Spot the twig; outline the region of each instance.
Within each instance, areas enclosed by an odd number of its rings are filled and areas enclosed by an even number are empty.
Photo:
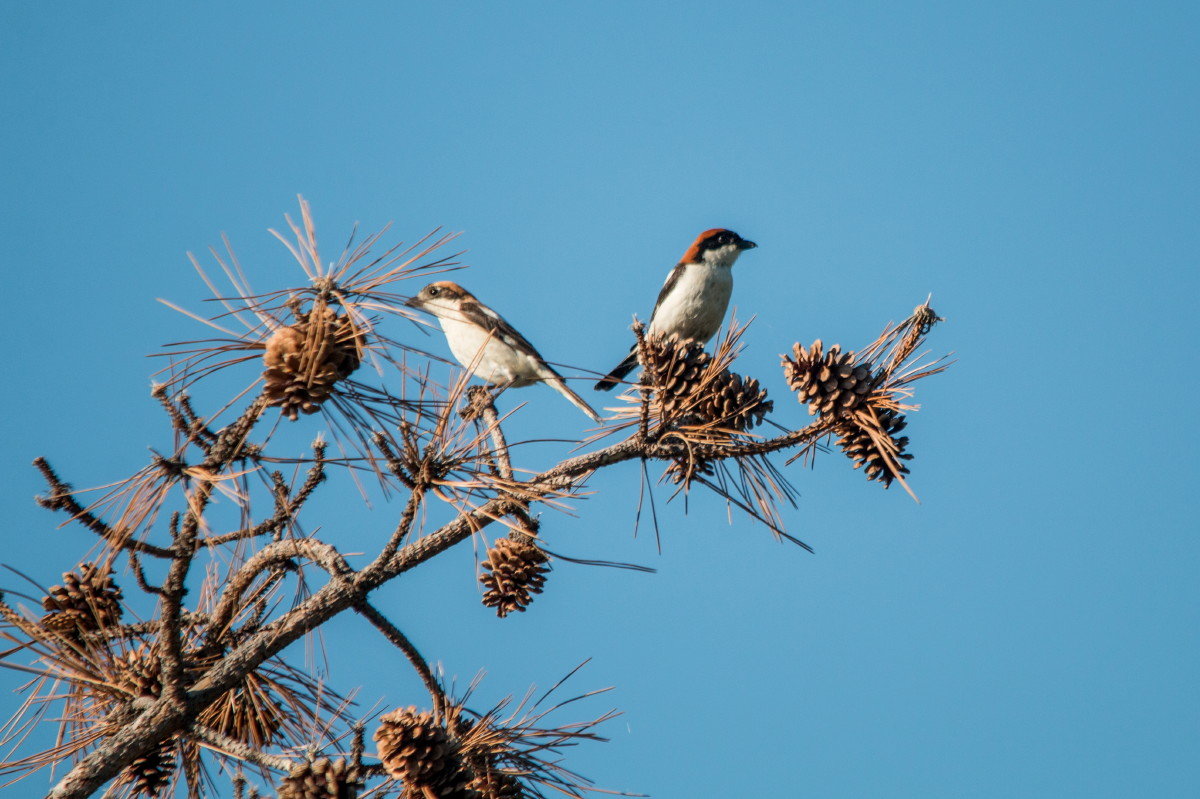
[[[265,570],[291,563],[296,557],[303,557],[317,564],[333,577],[340,579],[353,572],[334,547],[316,539],[306,538],[302,539],[287,539],[269,544],[254,555],[230,578],[212,615],[208,633],[210,641],[222,638],[241,604],[242,595]]]
[[[162,625],[161,618],[134,623],[104,627],[96,630],[81,631],[82,637],[87,640],[101,641],[106,640],[131,639],[158,633]],[[185,609],[181,612],[180,623],[182,627],[202,627],[208,625],[209,615],[202,613],[194,613]]]
[[[495,396],[484,387],[476,386],[468,390],[469,402],[476,407],[478,414],[477,423],[482,422],[483,428],[491,437],[496,473],[501,480],[512,485],[514,476],[509,448],[502,430],[497,410],[494,403]],[[520,497],[504,486],[501,491],[513,497],[511,512],[521,523],[525,533],[536,535],[541,524],[528,512],[528,500]],[[517,531],[511,531],[510,537],[518,537]]]
[[[649,416],[650,400],[653,392],[651,386],[646,384],[646,378],[644,374],[641,381],[643,385],[640,391],[641,399],[639,414],[638,430],[640,437],[644,440],[649,440]],[[631,327],[635,335],[635,346],[637,350],[639,363],[643,364],[647,363],[647,347],[645,337],[645,327],[636,317]]]
[[[151,394],[160,404],[168,415],[174,430],[179,433],[186,435],[191,434],[191,425],[180,410],[168,395],[168,385],[160,383],[153,386]]]
[[[379,569],[390,560],[402,542],[410,533],[418,509],[423,498],[423,494],[414,490],[410,495],[400,519],[387,543],[372,563],[363,572],[368,572]]]
[[[137,584],[146,593],[153,595],[161,596],[163,592],[160,587],[152,585],[147,579],[140,558],[136,552],[129,552],[129,563]]]
[[[191,397],[186,393],[180,393],[177,397],[178,406],[184,417],[188,422],[191,433],[195,436],[194,440],[207,450],[210,445],[216,440],[217,434],[210,429],[205,422],[195,411],[191,403]]]
[[[385,638],[403,652],[419,675],[429,692],[434,705],[435,712],[439,718],[447,718],[447,701],[444,691],[434,676],[427,662],[407,637],[402,632],[368,601],[364,599],[353,604],[355,611],[373,624]]]
[[[148,554],[165,559],[170,559],[172,554],[170,549],[156,546],[116,531],[85,508],[75,499],[72,486],[62,481],[46,460],[39,456],[32,463],[40,471],[52,490],[49,495],[44,497],[38,496],[36,502],[46,509],[67,512],[75,520],[113,546],[133,552]]]
[[[472,392],[478,392],[480,420],[491,439],[499,476],[505,480],[513,480],[513,471],[508,446],[499,422],[499,418],[494,403],[494,396],[485,388],[481,386],[474,386],[468,392],[469,397]]]
[[[305,481],[295,493],[290,495],[280,472],[273,472],[271,476],[274,486],[275,510],[272,516],[254,526],[223,534],[202,538],[201,543],[207,546],[216,546],[240,540],[250,539],[281,532],[288,523],[293,520],[318,486],[325,480],[325,444],[321,440],[313,444],[314,460],[307,473]]]
[[[182,705],[184,701],[184,678],[182,632],[182,603],[187,591],[185,583],[196,549],[196,540],[199,527],[199,516],[212,490],[213,483],[206,481],[200,484],[198,491],[204,498],[198,507],[193,506],[181,527],[177,513],[171,517],[170,527],[174,541],[172,548],[174,555],[161,591],[161,624],[159,639],[162,645],[160,655],[163,696],[173,702]]]
[[[219,471],[240,457],[246,444],[246,438],[269,405],[269,398],[260,394],[246,409],[239,418],[219,432],[203,465],[208,470]]]
[[[290,771],[295,764],[287,758],[271,755],[251,747],[203,724],[197,722],[192,725],[189,732],[197,738],[222,753],[258,766],[286,773]]]

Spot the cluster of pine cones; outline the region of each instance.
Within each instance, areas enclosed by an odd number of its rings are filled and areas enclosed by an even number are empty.
[[[666,337],[646,336],[639,345],[639,354],[644,370],[642,384],[651,388],[651,414],[665,424],[706,426],[739,432],[745,432],[759,425],[773,408],[773,402],[766,399],[767,393],[754,378],[745,378],[726,369],[718,369],[712,357],[700,342],[671,335]]]
[[[713,441],[726,440],[730,433],[744,433],[758,426],[773,409],[773,402],[767,399],[767,392],[754,378],[746,378],[720,366],[699,341],[672,336],[646,336],[639,341],[639,358],[644,370],[640,383],[649,389],[649,414],[661,427],[688,428],[688,437]],[[666,469],[665,476],[676,484],[690,484],[695,478],[715,474],[713,463],[689,453],[676,458]]]
[[[255,679],[253,671],[242,683],[225,694],[201,713],[198,719],[201,724],[232,740],[259,747],[274,740],[283,722],[283,712],[261,686],[256,686],[255,701],[247,701],[246,694]],[[102,706],[113,711],[139,699],[157,699],[163,692],[161,661],[156,650],[149,645],[143,644],[106,659],[103,681],[99,683]],[[178,766],[181,749],[179,736],[172,736],[131,762],[117,778],[117,783],[126,787],[131,796],[155,797],[167,789]],[[85,563],[78,572],[64,575],[65,587],[56,585],[42,603],[48,607],[51,602],[64,603],[64,595],[82,594],[94,607],[97,603],[91,588],[67,591],[67,587],[101,585],[104,589],[99,596],[111,598],[121,594],[108,575]],[[205,654],[192,650],[183,652],[184,682],[191,684],[220,659],[217,651]],[[72,612],[69,606],[53,616]],[[53,623],[43,623],[53,630]]]
[[[881,481],[888,488],[897,477],[909,473],[905,462],[913,457],[904,451],[908,443],[908,437],[896,435],[906,426],[905,416],[891,409],[878,407],[872,401],[885,377],[868,363],[858,362],[854,352],[843,352],[838,344],[825,351],[819,338],[810,348],[796,343],[792,357],[783,356],[785,377],[801,403],[807,404],[810,414],[833,420],[838,445],[854,463],[854,468],[863,468],[868,479]]]

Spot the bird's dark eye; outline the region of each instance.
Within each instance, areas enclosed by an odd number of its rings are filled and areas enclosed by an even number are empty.
[[[437,296],[440,292],[440,287],[432,286],[427,289],[428,294],[431,296]]]

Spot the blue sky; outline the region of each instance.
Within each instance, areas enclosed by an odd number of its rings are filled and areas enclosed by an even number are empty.
[[[780,545],[707,498],[661,506],[662,555],[646,530],[632,537],[636,467],[599,474],[576,517],[546,515],[544,532],[566,554],[650,564],[655,576],[561,564],[529,613],[500,622],[478,604],[472,549],[466,546],[377,596],[425,652],[463,683],[484,668],[483,700],[551,683],[588,656],[578,687],[615,686],[611,742],[572,751],[569,763],[604,786],[659,796],[989,797],[1184,796],[1200,780],[1200,664],[1195,422],[1200,197],[1199,12],[1189,3],[605,3],[599,4],[222,4],[7,4],[0,12],[0,141],[7,175],[0,185],[0,251],[6,278],[3,503],[9,521],[4,560],[48,585],[91,543],[30,502],[41,488],[29,461],[45,454],[78,486],[106,483],[134,470],[170,438],[147,389],[159,345],[201,334],[196,325],[154,301],[161,296],[195,307],[206,293],[185,259],[228,236],[258,285],[284,285],[300,273],[267,231],[309,198],[330,257],[356,223],[410,240],[438,226],[463,233],[465,285],[507,317],[551,359],[602,372],[625,353],[631,314],[647,315],[664,275],[699,230],[725,225],[760,244],[737,264],[734,302],[742,318],[756,314],[740,369],[765,381],[782,423],[804,422],[777,369],[778,354],[817,337],[858,347],[926,297],[947,320],[930,341],[958,363],[919,387],[923,410],[911,419],[912,483],[923,504],[865,481],[835,454],[789,471],[803,494],[787,523],[817,554]],[[397,706],[420,700],[420,686],[358,620],[344,619],[327,631],[334,681]],[[347,552],[377,544],[397,508],[344,515],[347,486],[332,482],[314,515]],[[531,388],[505,399],[528,403],[512,419],[511,438],[580,436],[582,416],[549,389]],[[565,448],[539,444],[524,455],[529,466],[548,466]]]

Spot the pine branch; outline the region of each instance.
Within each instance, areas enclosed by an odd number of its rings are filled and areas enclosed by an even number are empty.
[[[908,438],[900,436],[914,381],[946,368],[938,362],[914,365],[925,335],[940,319],[926,303],[858,354],[799,346],[784,364],[790,387],[816,417],[807,426],[766,438],[751,432],[775,407],[758,381],[732,372],[746,326],[733,323],[710,352],[699,342],[651,336],[634,323],[643,378],[621,396],[627,404],[585,446],[598,447],[535,474],[516,468],[491,391],[466,387],[470,375],[443,387],[392,354],[420,352],[384,337],[374,325],[379,312],[413,318],[393,284],[423,270],[435,272],[456,266],[449,258],[426,259],[451,237],[429,238],[367,258],[378,233],[332,262],[321,258],[309,207],[304,202],[286,244],[306,274],[302,288],[255,294],[232,252],[219,264],[234,290],[222,292],[200,271],[224,311],[204,321],[230,338],[185,343],[168,381],[153,390],[174,432],[175,453],[160,457],[87,507],[42,457],[34,461],[50,488],[39,504],[68,515],[106,542],[105,574],[124,555],[138,587],[157,600],[155,618],[122,626],[120,590],[111,583],[103,592],[81,577],[53,588],[42,620],[0,602],[12,653],[29,652],[33,665],[4,664],[36,675],[36,691],[10,729],[32,728],[54,700],[64,706],[57,748],[6,766],[73,761],[49,794],[52,799],[81,799],[172,753],[162,770],[198,796],[208,777],[199,749],[277,772],[316,762],[316,747],[332,747],[346,734],[344,707],[324,700],[326,686],[278,658],[286,648],[346,611],[356,612],[403,653],[430,693],[434,713],[401,711],[397,719],[420,718],[430,736],[444,735],[451,771],[483,782],[465,789],[485,793],[553,787],[573,796],[573,773],[533,755],[597,736],[591,726],[545,728],[541,713],[501,720],[499,709],[476,715],[446,693],[420,650],[368,599],[373,591],[497,523],[513,531],[491,548],[486,568],[493,581],[540,588],[517,580],[512,540],[530,549],[535,572],[546,562],[531,506],[562,507],[599,470],[629,461],[665,463],[676,494],[705,487],[782,537],[781,507],[797,495],[785,476],[766,456],[779,452],[811,454],[830,436],[871,479],[905,484]],[[377,475],[387,494],[401,485],[410,491],[386,541],[356,570],[324,536],[301,537],[299,519],[330,467]],[[321,438],[307,458],[279,457],[248,437],[273,406],[284,420],[323,414],[343,456],[329,461]],[[181,389],[222,370],[260,358],[262,374],[214,416],[201,418]],[[395,366],[405,389],[399,394],[348,379],[361,363]],[[306,464],[300,485],[275,470],[265,490],[250,491],[239,464],[264,477],[269,463]],[[363,728],[354,730],[353,773],[358,776],[405,775],[404,765],[362,766]],[[238,521],[213,534],[216,490],[235,497]],[[92,596],[109,596],[113,609],[98,629],[81,629]],[[440,501],[455,512],[451,520],[429,531],[426,504]],[[284,609],[271,601],[282,581],[296,577],[297,601]],[[208,424],[245,396],[253,396],[234,421],[215,432]],[[168,496],[183,499],[165,526],[170,545],[142,540],[162,528]],[[147,554],[165,561],[161,586],[150,582],[141,562]],[[316,586],[306,582],[305,564],[314,564],[328,576]],[[265,496],[270,515],[252,514],[249,497]],[[266,753],[268,744],[292,755],[312,746],[302,761]],[[407,751],[398,720],[392,732],[393,752]],[[441,795],[441,788],[405,784],[411,794]]]

